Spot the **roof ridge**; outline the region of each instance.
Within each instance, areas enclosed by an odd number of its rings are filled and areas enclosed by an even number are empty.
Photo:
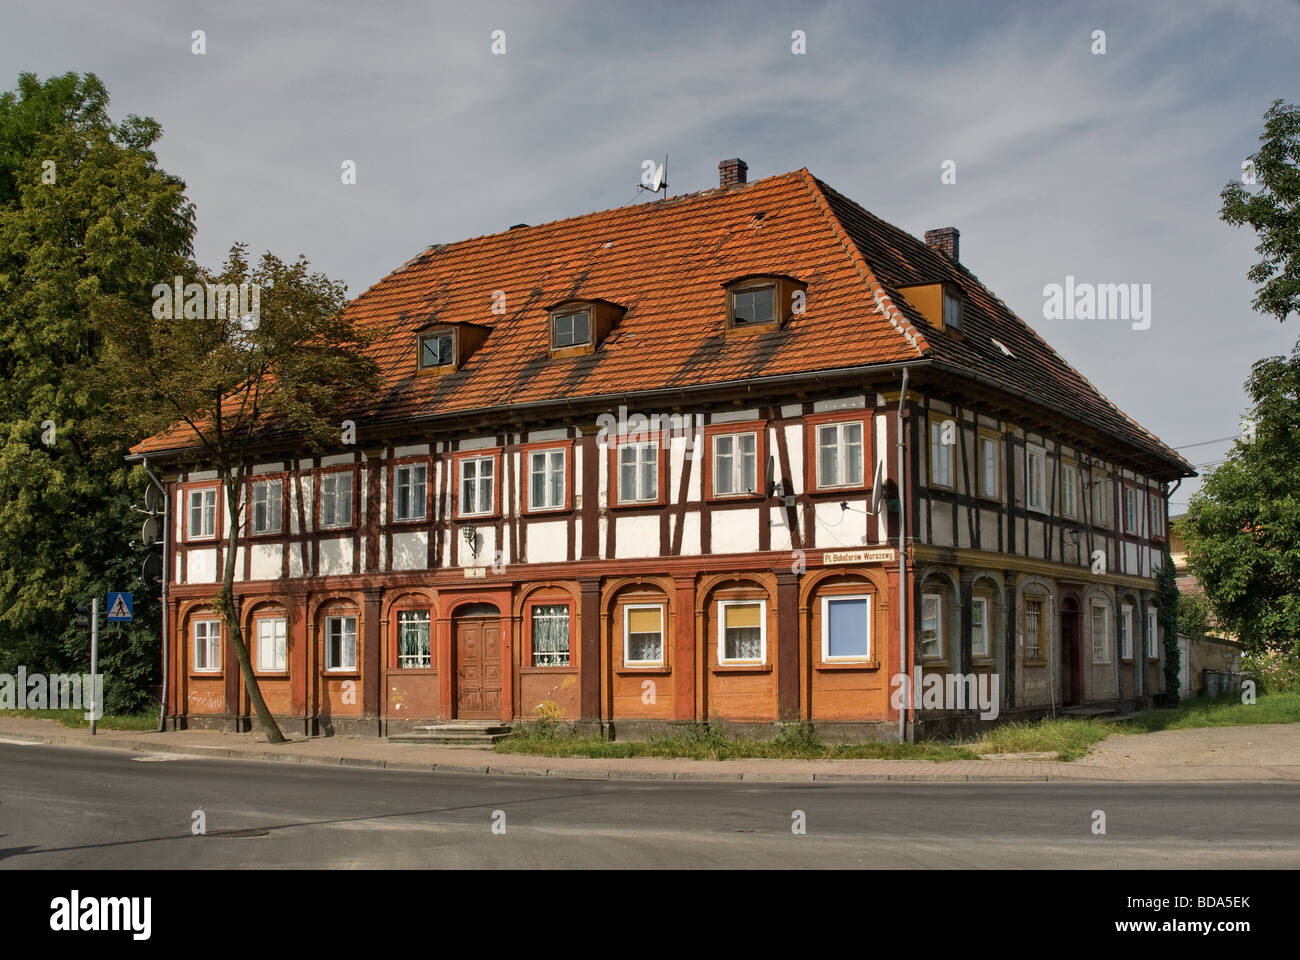
[[[802,176],[806,187],[837,238],[848,254],[853,265],[868,287],[879,310],[921,357],[931,350],[928,340],[898,309],[851,237],[835,215],[819,183],[804,166],[797,172]]]

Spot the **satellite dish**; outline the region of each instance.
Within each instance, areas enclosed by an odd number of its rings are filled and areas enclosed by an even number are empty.
[[[877,462],[872,484],[872,496],[870,513],[873,515],[878,515],[881,503],[884,497],[884,461]]]
[[[158,541],[158,525],[157,520],[153,517],[147,517],[142,524],[141,539],[145,546],[150,546],[154,544]]]
[[[145,488],[144,495],[144,501],[146,509],[153,511],[157,509],[159,500],[158,488],[151,483]]]
[[[653,178],[651,189],[652,192],[658,192],[663,184],[665,170],[663,162],[657,165]]]
[[[146,585],[157,582],[161,582],[162,566],[161,557],[157,554],[150,553],[144,560],[142,567],[141,578]]]

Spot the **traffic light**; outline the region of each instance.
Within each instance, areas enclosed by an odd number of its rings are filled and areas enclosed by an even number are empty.
[[[77,614],[76,625],[79,629],[90,629],[91,625],[92,608],[91,604],[83,604],[76,607]]]

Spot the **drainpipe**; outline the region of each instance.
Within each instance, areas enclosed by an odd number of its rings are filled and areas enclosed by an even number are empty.
[[[900,700],[899,719],[899,730],[900,742],[905,742],[905,713],[911,713],[913,706],[911,702],[912,698],[911,666],[907,658],[908,648],[906,628],[907,624],[907,597],[905,582],[906,511],[904,489],[904,461],[905,447],[903,423],[903,411],[907,390],[909,370],[904,366],[902,374],[902,385],[897,415],[897,448],[899,511],[899,598],[900,662],[906,682],[906,700]]]

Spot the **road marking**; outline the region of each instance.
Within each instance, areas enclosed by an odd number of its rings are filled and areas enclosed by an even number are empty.
[[[0,743],[15,745],[31,746],[38,745],[35,741],[0,738]]]
[[[177,754],[157,754],[129,758],[137,762],[168,762],[177,760],[192,759],[202,759],[201,757],[193,755]]]

